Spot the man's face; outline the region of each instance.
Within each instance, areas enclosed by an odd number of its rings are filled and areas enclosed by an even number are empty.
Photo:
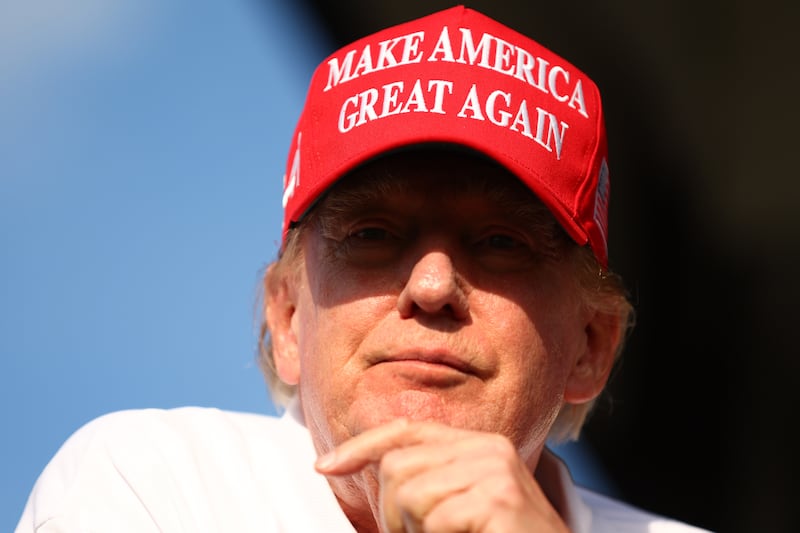
[[[490,163],[463,154],[415,152],[383,158],[342,181],[318,207],[302,242],[303,257],[298,275],[290,281],[292,357],[277,358],[279,371],[285,380],[298,383],[303,412],[319,452],[327,451],[353,435],[397,417],[440,422],[463,428],[503,433],[511,439],[523,455],[534,460],[564,400],[570,400],[571,375],[587,350],[589,313],[582,304],[568,257],[570,246],[548,213],[519,181]]]

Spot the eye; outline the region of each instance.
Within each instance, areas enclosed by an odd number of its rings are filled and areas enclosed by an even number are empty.
[[[395,238],[386,228],[378,227],[364,227],[351,231],[348,235],[348,239],[352,239],[369,242],[376,241],[378,242],[385,241]]]
[[[522,249],[528,249],[529,247],[524,236],[512,230],[493,228],[484,232],[475,242],[475,246],[479,249],[483,249],[486,251],[512,251]]]
[[[525,245],[514,237],[506,234],[494,234],[485,238],[485,246],[493,249],[504,250],[512,250]]]
[[[489,270],[507,271],[530,267],[535,261],[537,256],[531,241],[526,234],[511,228],[491,227],[481,233],[473,241],[472,248],[476,258]]]
[[[387,265],[397,260],[404,244],[403,233],[398,226],[387,220],[364,220],[341,228],[343,238],[339,239],[335,248],[338,257],[359,268],[374,268]]]

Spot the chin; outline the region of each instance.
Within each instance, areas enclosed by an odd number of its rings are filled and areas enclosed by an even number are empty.
[[[459,402],[447,398],[447,394],[437,389],[407,389],[370,397],[368,401],[357,401],[351,404],[349,412],[350,426],[355,434],[400,418],[421,422],[436,422],[456,427],[469,428],[470,422],[474,423],[475,406],[462,406]]]

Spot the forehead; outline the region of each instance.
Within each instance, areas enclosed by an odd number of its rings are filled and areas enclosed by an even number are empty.
[[[445,207],[468,198],[480,199],[488,203],[500,203],[524,210],[547,210],[536,196],[510,172],[495,162],[474,152],[464,150],[434,149],[416,149],[396,152],[376,159],[351,172],[332,187],[322,202],[326,207],[336,210],[376,201],[390,202],[394,199],[414,197],[428,206]]]
[[[536,242],[536,247],[543,256],[559,256],[572,241],[553,215],[535,194],[509,171],[491,159],[469,151],[424,149],[399,151],[376,159],[356,169],[338,181],[312,208],[296,228],[312,229],[311,233],[336,240],[343,236],[350,224],[365,218],[402,216],[405,222],[437,224],[466,231],[476,230],[486,225],[511,228],[525,233]],[[306,230],[291,235],[311,235]],[[292,243],[287,249],[299,250]]]

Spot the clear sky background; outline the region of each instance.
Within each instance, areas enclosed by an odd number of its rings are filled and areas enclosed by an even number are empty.
[[[323,32],[291,2],[246,0],[0,0],[0,416],[0,530],[11,530],[40,471],[72,431],[98,415],[118,409],[199,405],[265,413],[274,412],[255,358],[257,286],[262,269],[275,255],[279,238],[281,182],[288,145],[313,67],[332,49]],[[571,455],[578,478],[601,487],[592,466],[578,450]]]

